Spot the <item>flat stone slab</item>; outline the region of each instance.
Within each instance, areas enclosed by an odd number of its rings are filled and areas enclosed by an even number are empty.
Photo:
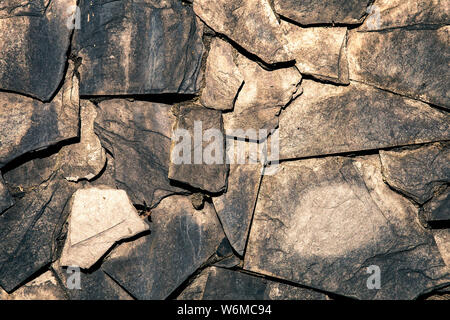
[[[299,71],[303,74],[312,76],[317,79],[342,84],[349,84],[349,76],[347,54],[347,27],[341,27],[331,28],[317,27],[303,28],[286,22],[282,22],[282,26],[286,31],[286,37],[288,41],[287,47],[296,60],[296,65]]]
[[[383,91],[369,86],[353,82],[347,87],[323,84],[308,80],[302,82],[303,94],[295,100],[281,113],[279,134],[280,140],[280,159],[289,159],[385,148],[406,145],[448,140],[450,136],[450,119],[449,115],[426,104]]]
[[[13,199],[6,185],[0,172],[0,214],[7,209],[11,207],[14,203]]]
[[[80,91],[81,95],[124,95],[169,93],[194,94],[199,90],[197,81],[204,49],[202,41],[202,25],[195,16],[191,6],[187,6],[176,0],[156,1],[151,0],[135,1],[100,1],[94,2],[84,0],[80,2],[81,14],[80,29],[74,35],[74,52],[83,59],[79,70],[81,75]]]
[[[181,106],[177,112],[177,120],[174,126],[174,132],[170,154],[170,163],[168,175],[169,179],[174,180],[189,185],[194,188],[213,193],[217,193],[223,191],[226,187],[228,172],[229,169],[226,163],[225,134],[224,135],[222,115],[220,111],[209,109],[199,106]]]
[[[436,195],[429,201],[423,206],[423,209],[425,220],[432,225],[435,223],[450,222],[450,188],[447,187],[444,191]]]
[[[84,269],[88,269],[92,266],[118,241],[133,237],[145,231],[149,230],[149,226],[140,218],[137,211],[129,199],[125,191],[121,190],[110,189],[107,187],[96,187],[77,190],[73,196],[70,211],[68,236],[60,260],[60,266],[76,266]]]
[[[268,0],[195,0],[193,7],[196,15],[211,28],[216,32],[224,35],[235,42],[247,51],[256,56],[267,64],[273,64],[293,60],[286,47],[286,39],[275,14]]]
[[[393,188],[411,198],[418,203],[422,204],[432,198],[434,193],[440,188],[450,182],[450,143],[436,143],[434,144],[412,149],[396,149],[385,151],[380,149],[380,157],[382,165],[382,171],[385,181]]]
[[[32,191],[16,202],[16,204],[0,216],[0,258],[0,286],[9,293],[22,284],[31,276],[56,259],[56,252],[62,231],[68,212],[65,208],[72,194],[76,190],[75,186],[61,179],[52,179]]]
[[[450,26],[447,26],[433,30],[426,29],[420,30],[410,30],[398,29],[382,32],[359,32],[354,30],[349,34],[348,49],[350,80],[355,80],[419,100],[446,108],[450,108],[450,94],[447,89],[450,78],[450,72],[435,72],[450,64],[450,54],[448,54]]]
[[[304,1],[294,0],[274,0],[273,2],[274,10],[280,15],[303,25],[318,24],[358,24],[363,21],[367,11],[368,5],[373,1],[367,0],[348,0],[344,1],[336,0],[308,0]]]
[[[50,271],[48,271],[34,279],[29,282],[10,294],[7,293],[0,288],[0,300],[64,300],[68,300],[65,292],[58,282],[56,276]]]
[[[43,101],[48,101],[53,97],[64,77],[66,69],[70,40],[73,29],[69,28],[73,9],[76,4],[77,0],[61,1],[28,1],[8,0],[2,3],[0,10],[0,30],[4,30],[0,35],[0,84],[0,89],[20,93],[37,98]]]
[[[450,229],[439,229],[437,230],[433,230],[433,234],[437,245],[446,264],[450,269]]]
[[[151,211],[150,235],[141,238],[135,241],[122,244],[114,250],[101,266],[104,271],[131,294],[138,299],[165,299],[211,257],[212,257],[225,237],[212,205],[207,202],[200,212],[194,209],[188,197],[176,195],[162,200],[158,206]]]
[[[441,26],[450,24],[450,8],[445,0],[377,0],[372,7],[368,10],[369,14],[364,23],[358,30],[368,30],[373,31],[409,27],[422,27]]]
[[[450,283],[450,273],[443,260],[431,233],[418,223],[417,210],[410,201],[393,191],[383,182],[380,161],[378,155],[354,158],[330,157],[281,163],[277,175],[264,176],[259,194],[244,263],[244,269],[280,278],[311,287],[358,299],[413,299],[422,294]],[[376,279],[378,274],[380,282],[378,287]]]
[[[231,44],[219,38],[213,38],[211,42],[211,48],[208,55],[205,74],[205,87],[202,92],[200,100],[203,106],[219,110],[233,110],[235,99],[239,90],[243,84],[244,78],[237,65],[236,59],[237,55]]]
[[[101,140],[102,146],[111,152],[114,157],[115,180],[118,188],[125,190],[134,204],[141,204],[145,201],[148,206],[156,206],[162,198],[175,193],[187,193],[184,189],[171,185],[168,175],[170,159],[170,149],[172,129],[176,117],[172,114],[170,105],[140,101],[131,101],[123,99],[113,99],[104,101],[98,104],[98,113],[95,123],[95,131]]]
[[[64,84],[50,103],[44,103],[21,95],[10,93],[0,92],[0,169],[9,162],[26,153],[43,149],[69,139],[78,137],[79,131],[79,109],[78,82],[76,77],[73,72],[73,65],[70,65]],[[28,71],[23,74],[29,74]],[[0,23],[4,20],[0,19]]]

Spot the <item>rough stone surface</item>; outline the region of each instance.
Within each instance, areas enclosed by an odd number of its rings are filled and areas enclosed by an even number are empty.
[[[205,203],[203,210],[197,211],[193,208],[188,197],[175,195],[162,200],[158,207],[152,210],[150,228],[151,234],[129,243],[124,243],[114,250],[104,263],[101,268],[118,283],[135,297],[139,299],[165,299],[215,253],[223,239],[224,235],[212,205]]]
[[[74,51],[82,58],[80,91],[81,95],[101,95],[175,93],[192,94],[199,90],[197,80],[203,54],[202,31],[201,23],[197,20],[191,7],[183,5],[180,1],[174,0],[156,1],[152,0],[132,1],[93,1],[82,0],[80,4],[81,12],[81,29],[74,34]]]
[[[350,86],[346,87],[323,84],[312,81],[302,81],[303,94],[292,103],[282,113],[280,117],[280,159],[307,157],[321,155],[383,148],[413,144],[448,140],[450,136],[450,126],[449,115],[420,102],[406,98],[354,82]]]
[[[309,75],[320,80],[329,81],[341,84],[349,84],[349,76],[347,54],[347,28],[343,27],[331,28],[317,27],[303,28],[283,21],[282,26],[286,31],[286,37],[288,41],[287,47],[295,58],[297,67],[302,74]]]
[[[228,179],[228,185],[226,193],[218,197],[213,198],[214,205],[225,232],[232,246],[239,255],[243,256],[257,195],[261,178],[262,170],[262,166],[256,158],[255,163],[250,163],[250,152],[246,152],[243,164],[234,163],[230,165],[230,171]],[[241,141],[236,141],[234,147],[237,149],[243,148],[258,147],[257,143],[248,143]],[[227,138],[227,147],[234,141]]]
[[[193,8],[196,14],[211,28],[215,31],[226,36],[235,42],[247,51],[256,56],[266,63],[271,64],[293,60],[286,47],[286,41],[284,33],[268,0],[195,0]]]
[[[433,235],[419,224],[416,209],[409,201],[393,191],[383,182],[379,157],[375,155],[353,159],[337,157],[305,160],[280,164],[280,170],[276,175],[264,177],[259,195],[244,264],[244,269],[273,276],[342,295],[363,299],[412,299],[433,288],[450,283],[450,274],[433,239]],[[372,265],[379,266],[382,285],[378,291],[367,288],[367,268]],[[292,191],[287,193],[282,190]]]
[[[67,73],[65,83],[50,103],[44,103],[24,96],[0,91],[0,169],[14,159],[28,152],[39,150],[69,139],[78,137],[79,125],[79,108],[78,81],[73,72],[73,65],[71,64]]]
[[[37,98],[43,101],[48,101],[53,97],[64,77],[67,63],[67,52],[69,48],[72,29],[67,27],[72,14],[71,8],[76,5],[77,0],[61,1],[28,1],[8,0],[0,5],[0,54],[0,89],[20,93]]]
[[[69,231],[60,261],[61,266],[77,266],[84,269],[88,269],[92,266],[118,241],[133,237],[145,231],[150,230],[148,226],[139,216],[128,197],[125,191],[106,188],[95,187],[77,190],[73,196],[73,202],[70,209],[71,211],[69,219]]]
[[[433,194],[446,184],[450,183],[450,144],[446,143],[437,143],[430,145],[412,149],[395,149],[387,151],[381,150],[380,155],[383,176],[386,182],[393,188],[408,196],[421,205],[432,198]]]
[[[181,106],[178,111],[177,120],[174,126],[174,132],[186,133],[186,137],[173,137],[170,154],[170,162],[168,178],[186,184],[198,189],[213,193],[217,193],[223,191],[226,187],[228,172],[228,166],[226,165],[225,136],[223,129],[223,122],[221,112],[199,106]]]
[[[369,14],[364,23],[358,30],[372,30],[370,31],[407,27],[425,27],[446,25],[450,24],[450,8],[446,0],[376,0]]]
[[[423,209],[426,221],[432,224],[435,223],[446,222],[444,221],[450,222],[450,189],[447,187],[443,192],[435,196],[423,206]]]
[[[202,105],[206,107],[221,110],[233,110],[235,99],[239,90],[243,84],[244,78],[237,66],[233,47],[225,41],[218,38],[213,38],[207,61],[205,75],[205,87],[202,92],[201,101]]]
[[[450,30],[449,25],[435,30],[424,29],[420,30],[407,30],[399,29],[383,32],[359,32],[354,30],[349,34],[348,49],[350,79],[366,83],[390,91],[450,109],[450,94],[448,90],[448,84],[450,80],[448,69],[450,62],[450,55],[448,50],[450,38],[449,34]]]
[[[0,258],[0,286],[8,292],[16,288],[30,277],[55,259],[62,228],[69,211],[65,210],[67,203],[75,189],[70,183],[60,179],[53,178],[27,194],[12,207],[0,216]]]
[[[366,15],[368,6],[374,0],[347,0],[343,1],[339,0],[305,0],[301,1],[297,0],[273,0],[275,12],[283,16],[300,24],[306,25],[315,24],[357,24],[361,23]]]
[[[433,230],[434,239],[435,239],[437,245],[446,265],[450,268],[450,229],[441,229],[437,230]]]
[[[9,295],[0,288],[0,300],[67,300],[67,297],[64,291],[61,287],[53,273],[51,271],[47,271],[38,277],[32,280]]]
[[[256,131],[264,129],[269,131],[275,129],[278,125],[278,116],[280,112],[289,102],[300,94],[301,90],[299,87],[302,77],[299,71],[294,67],[278,69],[271,71],[264,69],[257,63],[248,59],[239,53],[236,60],[240,70],[244,77],[244,84],[236,99],[233,112],[223,113],[224,127],[227,135],[245,138],[245,134],[248,129],[252,129]]]
[[[200,274],[195,277],[192,281],[181,293],[177,298],[177,300],[202,300],[205,286],[208,279],[209,275],[210,268],[208,268],[203,270]]]
[[[5,184],[2,176],[0,172],[0,214],[7,209],[11,207],[14,203],[13,199],[10,193]]]
[[[141,204],[145,201],[147,205],[153,207],[163,198],[174,193],[187,193],[184,189],[171,185],[168,177],[172,128],[175,118],[169,105],[140,101],[131,101],[123,99],[113,99],[99,103],[98,113],[95,123],[95,130],[105,148],[112,153],[114,158],[115,178],[118,187],[125,190],[134,204]]]

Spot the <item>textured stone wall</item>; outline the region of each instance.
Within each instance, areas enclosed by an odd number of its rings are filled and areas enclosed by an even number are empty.
[[[234,299],[329,300],[338,299],[450,299],[450,94],[450,7],[446,0],[117,0],[4,0],[0,2],[0,299],[109,299]]]

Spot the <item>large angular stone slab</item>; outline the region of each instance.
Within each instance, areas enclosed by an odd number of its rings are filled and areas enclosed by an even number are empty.
[[[228,173],[228,166],[226,165],[225,136],[223,128],[223,124],[222,115],[220,111],[209,109],[199,106],[180,106],[177,112],[177,120],[174,126],[174,133],[171,146],[170,157],[170,162],[168,178],[211,193],[217,193],[224,190],[226,186]]]
[[[211,28],[215,31],[226,36],[235,42],[251,54],[255,55],[267,64],[273,64],[293,60],[286,47],[286,39],[275,14],[272,9],[269,0],[195,0],[193,7],[196,14]]]
[[[162,200],[158,206],[151,211],[151,221],[150,226],[151,234],[132,242],[122,244],[113,251],[103,264],[101,268],[121,286],[138,299],[165,299],[191,275],[212,257],[225,237],[212,205],[206,202],[204,208],[198,211],[194,209],[188,197],[175,195]]]
[[[286,37],[288,41],[287,47],[295,58],[297,67],[301,73],[312,76],[320,80],[329,81],[341,84],[349,84],[349,78],[347,52],[347,28],[343,27],[330,28],[318,27],[303,28],[286,22],[282,22],[282,26],[286,31]]]
[[[245,258],[244,269],[284,279],[330,292],[360,299],[412,299],[422,294],[450,283],[450,273],[443,260],[430,231],[423,228],[418,221],[417,210],[411,202],[392,190],[383,182],[380,163],[378,155],[354,158],[331,157],[281,163],[277,174],[263,177]],[[377,285],[373,270],[379,270],[381,284],[377,290],[369,285]]]
[[[312,81],[302,81],[303,94],[289,105],[280,115],[280,159],[288,159],[375,149],[406,145],[448,140],[450,136],[450,119],[449,115],[418,101],[409,99],[361,84],[352,82],[350,86],[346,87],[323,84]]]
[[[448,69],[450,62],[450,55],[448,51],[450,26],[446,26],[438,29],[409,30],[399,29],[382,32],[358,32],[354,30],[349,34],[348,49],[350,79],[366,83],[377,87],[443,107],[450,108],[450,94],[448,90],[448,84],[450,80]],[[443,72],[435,72],[440,69]]]
[[[57,279],[51,271],[47,271],[38,277],[32,280],[9,295],[0,288],[0,300],[67,300],[68,298],[65,293],[65,292],[61,287]]]
[[[204,88],[200,99],[203,106],[210,108],[221,110],[229,110],[233,109],[236,96],[243,83],[244,79],[235,61],[237,54],[231,45],[225,41],[218,38],[213,38],[206,65],[205,78],[205,88]]]
[[[390,186],[411,198],[418,203],[422,204],[432,198],[434,193],[441,187],[450,182],[450,144],[446,143],[436,143],[434,144],[412,149],[395,149],[387,151],[380,150],[380,157],[382,165],[382,171],[384,179]]]
[[[48,101],[53,97],[63,79],[67,64],[68,52],[72,32],[71,23],[72,10],[76,4],[77,0],[61,1],[28,1],[8,0],[0,5],[0,49],[0,89],[20,93],[37,98],[43,101]]]
[[[0,286],[9,293],[41,269],[53,261],[56,257],[60,239],[62,227],[68,215],[68,210],[65,210],[67,203],[76,187],[65,180],[53,178],[27,194],[12,207],[0,216],[0,258]]]
[[[343,1],[339,0],[274,0],[273,5],[276,13],[300,24],[306,25],[315,24],[357,24],[361,23],[366,15],[367,9],[372,0],[347,0]]]
[[[118,241],[133,237],[145,231],[149,230],[149,226],[140,218],[137,211],[129,199],[125,191],[121,190],[110,189],[107,187],[94,187],[79,190],[74,193],[70,209],[69,228],[67,237],[60,261],[61,266],[76,266],[84,269],[88,269],[93,265]]]
[[[302,77],[299,71],[294,67],[278,69],[271,71],[264,69],[257,63],[248,59],[239,53],[236,60],[244,79],[244,84],[237,97],[235,102],[233,111],[228,113],[223,113],[224,127],[227,135],[245,139],[247,130],[251,129],[257,132],[261,129],[269,131],[275,129],[278,125],[278,116],[281,110],[293,99],[301,93],[300,84]]]
[[[368,30],[372,31],[408,27],[421,27],[425,28],[435,26],[449,25],[450,21],[450,8],[445,0],[377,0],[372,7],[368,10],[369,14],[364,23],[358,30]]]
[[[64,84],[50,103],[44,103],[21,95],[10,93],[0,92],[0,169],[9,162],[26,153],[43,149],[50,146],[69,139],[78,137],[79,129],[79,108],[78,81],[73,71],[73,65],[70,64]],[[28,70],[25,74],[30,74]]]
[[[81,95],[108,95],[178,93],[185,94],[195,94],[199,89],[197,81],[203,53],[202,26],[190,6],[186,6],[177,0],[157,1],[152,0],[132,1],[93,1],[82,0],[80,4],[81,12],[81,29],[74,34],[74,52],[83,59],[80,69],[81,78],[80,91]]]
[[[101,140],[102,146],[112,153],[114,158],[115,178],[118,187],[125,190],[134,204],[141,204],[145,201],[148,206],[155,206],[162,198],[175,193],[185,193],[186,190],[171,185],[168,176],[170,157],[170,148],[172,132],[172,128],[175,118],[171,111],[171,106],[163,104],[140,101],[131,101],[123,99],[114,99],[101,102],[98,106],[98,113],[95,123],[95,131]]]
[[[10,193],[5,184],[2,176],[0,172],[0,214],[7,209],[11,207],[14,203],[13,199]]]
[[[250,147],[258,147],[258,143],[249,143],[239,140],[234,141],[231,139],[227,139],[227,149],[234,143],[235,150],[241,150],[245,152],[243,156],[243,162],[237,162],[241,159],[232,159],[234,160],[230,167],[227,190],[223,195],[213,198],[213,202],[219,218],[222,224],[225,233],[235,251],[243,257],[248,235],[251,221],[262,174],[263,165],[254,158],[251,164],[250,157],[252,156]]]

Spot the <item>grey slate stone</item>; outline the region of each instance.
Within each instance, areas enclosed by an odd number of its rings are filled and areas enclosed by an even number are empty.
[[[201,211],[194,210],[188,197],[175,195],[170,197],[163,199],[157,207],[151,211],[150,234],[135,241],[122,244],[114,250],[100,268],[104,271],[131,294],[138,299],[165,299],[191,275],[214,255],[222,241],[225,237],[212,205],[207,202]]]
[[[76,5],[77,0],[61,1],[28,1],[8,0],[0,5],[0,49],[0,89],[20,93],[37,98],[43,101],[48,101],[53,97],[63,79],[66,68],[71,35],[73,31],[68,25],[71,16],[70,8]]]
[[[348,87],[336,86],[305,80],[303,84],[303,94],[289,105],[280,115],[280,159],[288,159],[384,148],[446,140],[450,139],[450,116],[446,113],[421,102],[406,98],[354,82]]]
[[[193,94],[199,90],[197,81],[204,49],[202,41],[202,26],[200,21],[196,19],[192,7],[184,5],[181,1],[175,0],[156,1],[152,0],[128,1],[110,1],[106,0],[96,1],[81,0],[81,29],[75,32],[74,41],[74,52],[83,59],[80,69],[81,78],[80,91],[81,95],[125,95],[170,93]]]
[[[449,67],[450,63],[450,54],[448,49],[450,42],[450,26],[445,26],[434,30],[433,29],[413,30],[397,29],[381,32],[359,32],[355,30],[349,33],[348,50],[350,80],[355,80],[419,100],[446,108],[450,108],[450,95],[448,88],[450,77]]]
[[[377,155],[354,158],[331,157],[280,163],[280,172],[271,176],[264,176],[259,195],[244,263],[244,269],[280,278],[318,289],[360,299],[413,299],[436,288],[450,284],[450,273],[444,262],[431,233],[419,224],[416,209],[411,202],[389,188],[382,180],[380,160]],[[371,275],[366,269],[372,265],[379,266],[381,286],[378,290],[370,289],[367,284]]]
[[[1,174],[0,172],[0,214],[7,209],[11,207],[14,203],[13,199],[5,183]]]
[[[423,210],[426,221],[432,224],[442,222],[450,222],[450,189],[447,187],[444,191],[435,196],[423,206]]]

